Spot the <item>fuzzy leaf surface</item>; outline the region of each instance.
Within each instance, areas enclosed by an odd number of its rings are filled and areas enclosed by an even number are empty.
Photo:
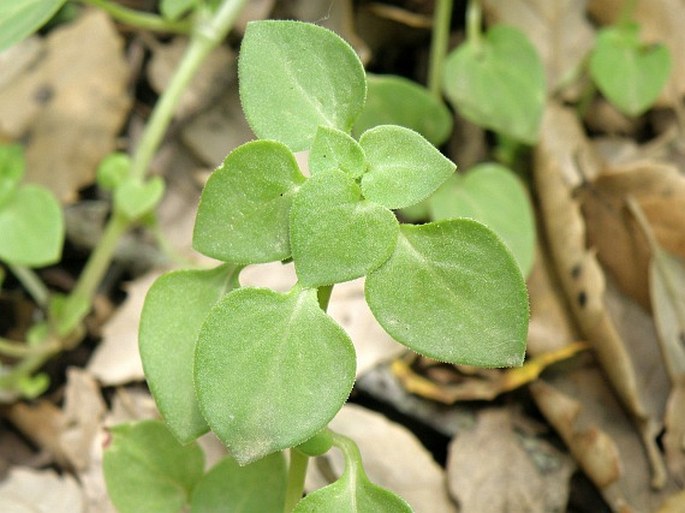
[[[354,126],[353,132],[357,137],[366,131],[376,126],[389,124],[401,126],[412,129],[419,133],[435,146],[439,146],[444,143],[452,132],[453,120],[452,114],[442,101],[437,99],[424,87],[403,77],[390,75],[369,75],[367,77],[368,92],[365,107]]]
[[[366,198],[392,209],[408,207],[428,197],[454,172],[457,166],[439,152],[434,146],[415,131],[400,126],[382,125],[366,131],[360,138],[360,144],[367,156],[368,170],[362,177],[362,192]]]
[[[232,268],[225,265],[211,270],[180,270],[167,273],[158,278],[148,291],[143,308],[139,330],[139,349],[147,381],[155,401],[169,428],[177,439],[183,443],[188,443],[207,431],[209,427],[200,412],[195,394],[193,378],[193,363],[194,351],[200,329],[211,308],[227,291]]]
[[[282,453],[275,453],[243,467],[230,457],[225,458],[211,469],[196,486],[192,495],[191,507],[192,513],[215,513],[225,511],[233,513],[269,513],[283,511],[285,500],[287,472],[285,459]]]
[[[660,44],[649,46],[643,45],[639,39],[639,25],[632,23],[631,24],[609,27],[601,30],[590,58],[590,71],[593,79],[604,96],[626,115],[637,116],[645,112],[654,103],[667,82],[671,68],[670,54],[666,46]]]
[[[65,4],[67,0],[0,0],[0,52],[32,34],[49,21],[52,16]]]
[[[242,465],[255,461],[271,453],[300,444],[325,427],[343,405],[352,389],[355,372],[355,352],[349,337],[319,306],[315,289],[296,288],[285,295],[267,289],[247,288],[235,290],[223,298],[211,311],[201,330],[195,356],[195,384],[201,409],[213,432],[225,443],[236,460]]]
[[[358,178],[364,173],[366,165],[365,156],[360,144],[346,133],[336,129],[322,126],[318,128],[309,155],[309,168],[312,175],[320,172],[337,169],[343,171],[354,178]]]
[[[512,171],[498,164],[490,163],[476,166],[464,174],[455,175],[429,199],[432,219],[439,220],[461,217],[468,217],[483,223],[500,236],[515,256],[524,276],[528,276],[533,264],[535,237],[535,227],[530,200],[524,186]]]
[[[288,232],[288,220],[292,199],[305,179],[301,173],[293,155],[287,147],[278,142],[262,140],[246,143],[229,154],[222,165],[209,178],[202,193],[195,223],[193,238],[193,248],[206,255],[224,261],[240,264],[259,263],[282,260],[291,256]]]
[[[360,188],[353,179],[341,171],[331,170],[312,176],[301,189],[294,201],[291,213],[291,235],[293,259],[300,284],[307,286],[319,286],[351,280],[366,274],[379,266],[390,257],[396,243],[399,225],[393,213],[386,208],[362,198]]]
[[[524,358],[529,312],[526,287],[516,261],[501,240],[485,226],[471,219],[458,219],[419,225],[402,225],[398,242],[392,257],[379,268],[368,275],[366,281],[366,299],[374,315],[384,329],[399,342],[419,353],[441,361],[485,367],[503,367],[520,365]]]
[[[445,71],[443,77],[443,88],[448,99],[465,118],[480,126],[502,133],[527,144],[533,144],[537,141],[546,97],[546,81],[542,62],[535,49],[522,32],[512,27],[499,25],[489,29],[479,44],[467,41],[449,54],[445,62]]]
[[[199,446],[195,443],[182,447],[161,421],[148,420],[135,423],[119,425],[111,429],[112,439],[104,454],[103,468],[109,496],[120,513],[179,513],[185,511],[190,498],[191,491],[203,475],[204,456]]]
[[[294,151],[309,149],[319,125],[337,128],[348,133],[363,107],[366,95],[366,83],[364,69],[354,50],[336,34],[319,26],[295,21],[269,20],[248,23],[241,47],[238,69],[240,98],[245,115],[253,131],[259,138],[274,139],[282,142]]]
[[[61,207],[51,192],[42,187],[33,185],[26,185],[20,187],[6,198],[0,210],[0,259],[14,264],[35,267],[39,267],[55,263],[60,259],[63,245],[65,228]]]

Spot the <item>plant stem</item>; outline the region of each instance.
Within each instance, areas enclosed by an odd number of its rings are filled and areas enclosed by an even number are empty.
[[[441,83],[443,72],[444,62],[448,47],[449,34],[451,22],[453,0],[438,0],[435,9],[433,19],[433,28],[430,53],[428,83],[428,88],[435,97],[441,98]]]
[[[467,7],[466,18],[466,28],[467,40],[477,48],[480,48],[482,41],[482,12],[480,2],[480,0],[469,0]]]
[[[125,24],[151,31],[173,33],[185,34],[189,33],[192,27],[191,23],[186,20],[177,21],[167,20],[159,16],[149,13],[141,12],[104,0],[81,0],[82,2],[99,8],[106,12],[116,20]]]
[[[286,494],[284,509],[284,513],[291,513],[295,508],[302,497],[304,488],[304,484],[309,457],[295,448],[291,448],[289,452],[290,456]]]
[[[42,281],[32,269],[24,266],[7,263],[8,267],[15,276],[21,283],[25,289],[40,307],[44,307],[47,305],[49,298],[49,291]]]
[[[51,352],[58,349],[56,344],[33,346],[18,342],[15,342],[0,336],[0,354],[14,358],[23,358],[27,357]]]

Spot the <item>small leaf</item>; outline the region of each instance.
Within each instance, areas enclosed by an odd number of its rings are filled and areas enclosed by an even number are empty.
[[[485,367],[519,366],[524,358],[529,312],[525,283],[516,262],[506,247],[495,234],[478,222],[468,219],[457,219],[416,226],[402,224],[398,242],[393,255],[387,262],[366,277],[366,299],[374,315],[384,329],[397,340],[417,352],[441,361]]]
[[[379,266],[389,258],[396,243],[399,225],[393,213],[386,208],[362,198],[360,188],[353,179],[341,171],[332,170],[312,176],[303,186],[293,203],[290,226],[293,257],[298,278],[303,286],[321,286],[351,280],[366,274]]]
[[[364,173],[366,165],[364,152],[357,142],[345,132],[332,128],[320,126],[317,131],[309,155],[309,169],[312,175],[320,172],[337,169],[343,171],[354,178],[358,178]]]
[[[196,400],[193,379],[193,356],[200,329],[212,306],[227,292],[233,268],[227,264],[210,270],[181,270],[168,273],[158,278],[150,288],[145,299],[139,329],[139,347],[146,378],[153,396],[169,428],[179,441],[186,444],[208,430],[208,426],[201,414]]]
[[[599,33],[595,47],[590,57],[590,71],[593,79],[604,96],[620,110],[629,116],[637,116],[645,112],[656,100],[667,81],[671,68],[671,59],[667,48],[662,44],[648,46],[642,45],[639,39],[639,25],[634,23],[604,28]]]
[[[452,132],[453,116],[443,102],[436,98],[424,87],[403,77],[390,75],[374,75],[368,74],[367,79],[368,92],[365,107],[354,126],[353,133],[358,137],[364,132],[376,126],[389,124],[402,126],[414,130],[419,133],[435,146],[439,146],[444,143]]]
[[[36,31],[51,19],[56,12],[65,4],[67,0],[0,0],[0,52],[22,40]]]
[[[122,184],[128,177],[131,165],[131,159],[127,154],[120,152],[112,152],[105,157],[99,165],[96,174],[96,179],[99,186],[106,190],[114,190]]]
[[[343,405],[352,388],[355,372],[355,352],[349,337],[319,306],[315,289],[294,288],[288,295],[265,289],[244,288],[232,292],[223,298],[211,311],[201,330],[195,356],[195,384],[201,409],[213,432],[225,443],[236,460],[242,465],[255,461],[266,455],[304,442],[326,426]]]
[[[487,32],[484,39],[477,42],[467,41],[449,54],[445,62],[445,71],[443,77],[443,88],[447,97],[465,118],[476,124],[507,135],[524,143],[532,144],[537,141],[545,102],[546,88],[543,64],[535,49],[524,34],[517,29],[507,26],[495,26]]]
[[[55,263],[60,259],[64,237],[64,222],[61,207],[55,198],[48,190],[38,186],[28,185],[21,187],[13,194],[8,197],[0,209],[0,259],[14,264],[35,267],[39,267]]]
[[[166,18],[170,20],[177,20],[198,4],[198,0],[161,0],[159,7],[161,14]]]
[[[428,197],[454,172],[456,166],[425,139],[414,131],[403,127],[388,125],[382,125],[374,128],[364,133],[360,139],[360,144],[367,156],[368,170],[362,177],[362,190],[365,197],[388,208],[402,208],[415,204]]]
[[[535,241],[535,227],[531,204],[526,189],[513,172],[501,165],[490,163],[476,166],[464,174],[457,174],[440,188],[429,200],[432,217],[436,220],[464,217],[469,217],[482,223],[499,235],[511,250],[516,258],[523,275],[527,276],[532,267]]]
[[[286,483],[286,466],[284,457],[282,453],[276,453],[243,467],[239,466],[232,458],[227,457],[211,469],[196,486],[192,495],[191,507],[192,513],[215,513],[219,512],[242,513],[270,513],[282,511],[285,503]]]
[[[274,139],[284,143],[293,151],[308,150],[319,125],[336,128],[348,133],[363,107],[366,94],[366,83],[364,69],[354,50],[336,34],[319,26],[293,21],[267,21],[249,22],[242,42],[239,63],[239,83],[241,103],[250,126],[259,138]]]
[[[25,171],[26,166],[23,148],[18,145],[0,145],[0,209],[5,201],[14,193]]]
[[[203,191],[198,209],[193,236],[193,248],[206,255],[224,261],[242,264],[268,262],[286,259],[291,255],[288,234],[288,220],[292,199],[305,179],[298,167],[293,155],[287,147],[275,141],[253,141],[240,146],[228,155],[223,164],[210,177]]]
[[[104,454],[103,468],[109,496],[119,513],[181,513],[187,506],[192,490],[203,475],[203,452],[196,443],[182,447],[160,420],[148,420],[130,424],[119,425],[111,429],[112,439]]]
[[[159,177],[154,177],[145,183],[143,183],[133,177],[126,180],[118,186],[114,192],[114,203],[116,208],[125,216],[131,220],[136,220],[153,210],[162,198],[164,191],[164,181]]]

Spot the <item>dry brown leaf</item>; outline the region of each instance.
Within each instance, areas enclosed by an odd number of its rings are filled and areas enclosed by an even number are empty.
[[[554,92],[568,80],[577,76],[586,56],[594,44],[595,34],[585,15],[586,0],[558,0],[550,2],[549,0],[484,0],[484,6],[487,19],[491,24],[500,23],[515,26],[526,34],[541,56],[546,72],[548,91]]]
[[[656,513],[681,513],[685,512],[685,491],[681,491],[674,494],[667,499],[663,503]]]
[[[15,140],[21,138],[27,141],[27,169],[26,180],[44,185],[53,190],[62,201],[73,201],[78,189],[93,182],[97,165],[104,156],[115,148],[116,137],[124,121],[130,105],[130,99],[127,92],[129,72],[123,53],[123,44],[110,19],[103,11],[87,10],[72,23],[56,29],[46,38],[45,49],[39,61],[5,87],[0,90],[0,138]],[[22,125],[15,124],[14,119],[23,119]]]
[[[365,471],[374,483],[390,489],[405,499],[417,513],[456,513],[457,509],[449,498],[445,484],[444,472],[412,433],[402,426],[387,420],[384,416],[356,405],[347,404],[337,415],[330,424],[330,428],[353,439],[359,447],[362,457]],[[307,490],[324,486],[329,483],[319,469],[319,465],[311,464],[308,471],[307,482]],[[333,451],[326,455],[334,472],[340,476],[344,465],[339,451]]]
[[[31,404],[23,402],[17,402],[11,405],[7,413],[8,420],[27,438],[37,447],[45,451],[59,463],[66,463],[66,458],[62,453],[62,447],[59,437],[64,421],[64,413],[50,401],[42,399]]]
[[[659,453],[654,436],[661,419],[659,411],[654,411],[651,398],[645,397],[636,370],[637,366],[605,307],[605,277],[593,252],[586,248],[586,230],[578,203],[573,195],[583,176],[592,176],[599,165],[574,114],[552,104],[546,113],[543,122],[542,137],[535,154],[535,177],[543,217],[552,257],[569,304],[584,337],[591,345],[602,367],[622,402],[635,420],[650,458],[653,470],[653,484],[661,487],[666,481],[665,467]]]
[[[79,485],[74,478],[68,475],[59,475],[51,470],[40,471],[19,467],[14,467],[5,481],[0,482],[0,503],[3,513],[86,513],[83,496]]]
[[[267,18],[273,9],[276,2],[275,0],[251,0],[244,5],[239,14],[234,25],[234,29],[242,34],[244,33],[247,23],[254,20],[261,20]]]
[[[666,454],[666,460],[670,471],[679,481],[681,486],[685,486],[685,378],[681,378],[674,382],[673,386],[666,409],[666,413],[664,421],[666,430],[663,441]]]
[[[535,430],[525,418],[513,414],[507,409],[484,410],[478,417],[477,423],[473,429],[459,434],[450,446],[447,467],[449,490],[459,504],[461,513],[504,513],[515,511],[530,513],[544,513],[564,510],[569,497],[569,480],[574,468],[571,459],[540,438],[535,436]]]

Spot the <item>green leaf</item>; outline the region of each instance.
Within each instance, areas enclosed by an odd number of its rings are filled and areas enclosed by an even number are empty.
[[[160,420],[149,420],[140,422],[116,426],[110,430],[112,439],[104,454],[103,465],[104,474],[109,496],[119,513],[179,513],[185,511],[193,489],[203,475],[203,454],[196,442],[182,447]]]
[[[441,361],[484,367],[520,366],[524,358],[529,312],[525,283],[516,262],[507,248],[493,232],[478,222],[468,219],[459,219],[431,223],[419,226],[401,225],[399,240],[393,256],[377,270],[369,274],[366,280],[366,299],[374,315],[384,329],[397,340],[417,352]]]
[[[161,14],[166,18],[170,20],[177,20],[198,4],[198,0],[161,0],[159,7]]]
[[[415,204],[428,197],[454,172],[456,166],[418,133],[403,127],[388,125],[382,125],[374,128],[364,133],[360,139],[360,144],[367,156],[368,169],[362,178],[362,190],[365,197],[370,200],[392,209],[405,207]]]
[[[286,295],[265,289],[245,288],[230,292],[211,311],[201,330],[195,356],[195,384],[201,409],[213,432],[225,443],[236,460],[243,466],[266,455],[304,442],[326,426],[343,405],[352,388],[355,372],[355,352],[349,337],[335,322],[320,309],[315,290],[296,288]]]
[[[240,146],[227,156],[223,164],[210,177],[202,193],[194,228],[193,247],[203,254],[224,261],[243,264],[282,260],[290,256],[290,247],[288,235],[288,220],[292,199],[305,179],[298,167],[293,155],[287,147],[275,141],[253,141]]]
[[[120,152],[112,152],[105,157],[99,165],[96,174],[96,179],[99,186],[106,190],[114,190],[122,184],[129,175],[131,164],[131,158],[127,154]]]
[[[359,186],[349,175],[337,170],[330,170],[315,175],[304,184],[294,201],[291,213],[290,230],[293,258],[299,282],[305,286],[321,286],[351,280],[364,275],[378,267],[390,257],[396,243],[399,225],[393,213],[386,208],[362,198]]]
[[[445,71],[443,77],[443,88],[447,97],[465,118],[480,126],[501,132],[521,142],[532,144],[537,141],[545,103],[546,89],[543,64],[535,49],[524,34],[517,29],[507,26],[495,26],[487,32],[484,39],[477,41],[467,41],[449,54],[445,62]]]
[[[64,237],[64,222],[61,207],[50,191],[44,188],[33,185],[26,185],[17,189],[14,194],[10,195],[0,209],[0,259],[14,264],[35,267],[45,266],[59,261],[61,254]]]
[[[24,173],[26,165],[23,148],[19,145],[0,145],[0,209],[5,201],[15,192]]]
[[[5,49],[17,43],[33,33],[49,21],[52,16],[65,4],[67,0],[0,0],[0,51]]]
[[[139,333],[139,347],[146,378],[153,396],[169,428],[179,441],[187,444],[208,430],[208,426],[201,414],[196,400],[193,379],[193,359],[195,347],[200,329],[212,306],[227,292],[233,268],[227,264],[210,270],[181,270],[168,273],[159,277],[148,291],[142,312]]]
[[[462,217],[468,217],[483,223],[501,237],[515,256],[524,276],[528,275],[532,267],[534,255],[535,235],[535,226],[531,204],[525,187],[512,171],[501,165],[490,163],[476,166],[464,174],[457,174],[440,188],[429,200],[433,220],[438,220]]]
[[[367,130],[380,125],[398,125],[412,129],[419,133],[435,146],[439,146],[444,143],[452,132],[453,122],[453,115],[441,100],[436,98],[424,87],[403,77],[388,75],[374,75],[368,74],[367,79],[368,90],[365,107],[354,126],[353,133],[358,137]]]
[[[164,191],[164,181],[159,177],[154,177],[145,183],[131,177],[119,185],[114,192],[114,200],[115,208],[130,220],[136,220],[153,210],[162,198]]]
[[[293,21],[268,21],[249,22],[241,46],[239,64],[239,85],[241,102],[248,122],[258,137],[281,141],[294,151],[309,149],[319,125],[337,128],[348,133],[363,108],[366,94],[366,83],[364,69],[354,50],[336,34],[319,26]]]
[[[285,503],[286,483],[286,466],[284,457],[282,453],[276,453],[241,468],[232,458],[227,457],[211,469],[198,484],[193,491],[191,506],[192,513],[216,513],[220,512],[241,513],[272,513],[282,511]]]
[[[334,128],[320,126],[317,131],[309,155],[309,170],[312,175],[325,171],[337,169],[343,171],[354,178],[358,178],[365,172],[366,164],[364,152],[358,142],[346,133]]]
[[[601,29],[595,47],[590,58],[590,71],[593,79],[604,96],[626,115],[637,116],[645,112],[656,100],[668,79],[671,68],[670,54],[665,46],[660,44],[648,46],[641,44],[639,37],[639,24],[631,23]]]

